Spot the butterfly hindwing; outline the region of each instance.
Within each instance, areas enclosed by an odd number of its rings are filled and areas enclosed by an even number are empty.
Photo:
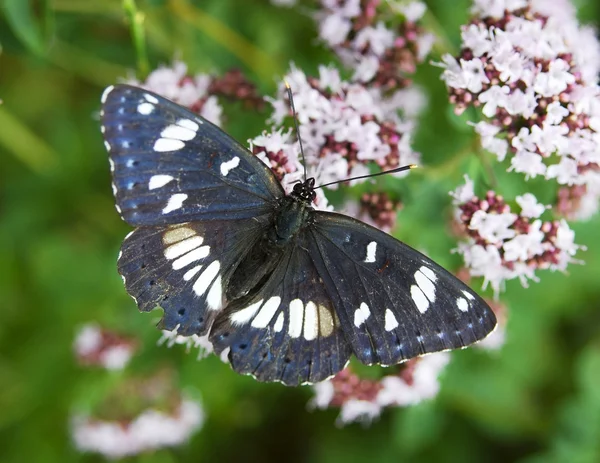
[[[128,293],[133,297],[141,311],[150,311],[158,306],[163,307],[164,315],[160,325],[163,329],[174,330],[183,335],[205,335],[225,301],[225,290],[232,273],[263,233],[268,219],[263,216],[256,218],[224,221],[194,222],[172,225],[136,228],[124,241],[118,263],[119,272],[122,276]]]
[[[273,201],[284,195],[283,189],[272,173],[262,162],[220,129],[196,114],[158,95],[140,88],[123,85],[106,88],[103,95],[101,117],[103,134],[110,157],[114,191],[118,210],[125,221],[134,226],[170,224],[202,220],[244,218],[260,215],[271,209]]]
[[[364,363],[390,365],[427,353],[464,347],[483,338],[493,330],[496,320],[489,306],[470,288],[430,259],[381,231],[344,215],[314,211],[314,224],[310,232],[313,236],[311,254],[321,258],[316,260],[320,274],[325,282],[348,342],[352,345],[353,353]]]
[[[317,382],[329,378],[344,368],[351,354],[351,349],[345,338],[325,287],[304,245],[289,245],[283,253],[269,278],[256,294],[234,301],[218,316],[211,331],[210,339],[218,353],[229,347],[229,358],[233,368],[239,373],[250,374],[262,381],[278,381],[288,385]]]

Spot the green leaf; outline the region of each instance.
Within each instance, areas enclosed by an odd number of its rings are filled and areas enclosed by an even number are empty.
[[[28,48],[36,55],[41,56],[45,55],[50,41],[54,33],[54,16],[50,4],[50,0],[5,0],[4,5],[5,15],[8,22],[14,33],[23,43]]]

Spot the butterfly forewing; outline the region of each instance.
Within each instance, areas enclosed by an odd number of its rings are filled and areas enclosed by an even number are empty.
[[[303,243],[286,249],[268,280],[257,293],[233,302],[218,317],[211,331],[210,339],[217,353],[229,348],[229,358],[233,368],[240,373],[250,374],[262,381],[278,381],[288,385],[318,382],[332,376],[344,368],[351,354],[350,346],[347,342],[327,291]]]
[[[454,276],[425,256],[390,236],[357,220],[338,214],[315,211],[314,226],[309,230],[313,237],[311,255],[319,256],[315,261],[329,293],[347,339],[357,357],[364,363],[390,365],[427,353],[464,347],[484,338],[492,331],[496,323],[495,316],[487,304],[473,291]]]
[[[209,330],[213,320],[225,302],[225,289],[233,272],[263,234],[269,217],[260,216],[255,218],[225,221],[219,220],[186,223],[174,225],[138,228],[125,239],[118,262],[119,271],[123,278],[127,290],[142,311],[149,311],[158,306],[163,308],[165,315],[159,327],[170,330],[177,329],[179,334],[188,336],[194,334],[203,335]]]
[[[125,85],[118,85],[105,90],[101,115],[103,137],[110,156],[114,192],[119,212],[125,221],[134,226],[169,224],[201,220],[246,218],[264,214],[272,209],[274,200],[284,195],[283,188],[263,163],[221,130],[201,117],[176,104],[149,91]]]

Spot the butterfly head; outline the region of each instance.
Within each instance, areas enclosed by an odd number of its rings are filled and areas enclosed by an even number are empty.
[[[309,178],[303,182],[295,184],[291,195],[296,198],[304,202],[308,203],[312,203],[316,197],[315,187],[314,189],[315,182],[315,178]]]

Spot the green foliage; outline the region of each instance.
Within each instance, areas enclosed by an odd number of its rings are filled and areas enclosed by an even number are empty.
[[[180,461],[434,461],[438,463],[459,461],[600,462],[600,366],[600,262],[599,219],[575,225],[576,241],[589,247],[580,256],[586,265],[572,266],[569,275],[540,273],[541,281],[527,290],[510,281],[503,299],[510,309],[506,346],[497,353],[474,349],[457,352],[443,377],[441,393],[436,400],[415,407],[388,411],[370,427],[335,428],[336,411],[306,411],[311,389],[262,384],[235,374],[214,356],[200,362],[180,346],[169,349],[157,345],[156,313],[140,315],[122,287],[115,265],[118,248],[128,229],[114,211],[107,158],[98,128],[99,97],[103,88],[130,73],[146,73],[145,45],[151,69],[180,56],[194,72],[223,72],[233,66],[241,67],[265,93],[271,93],[291,61],[310,74],[322,63],[335,62],[335,57],[316,43],[314,22],[299,9],[276,8],[264,0],[216,0],[192,3],[181,0],[126,1],[108,0],[69,0],[39,1],[5,0],[0,21],[0,99],[0,302],[0,462],[39,462],[102,461],[101,457],[76,453],[69,438],[69,415],[74,409],[91,408],[118,377],[77,367],[71,350],[77,326],[92,320],[138,338],[142,348],[129,370],[142,375],[165,367],[177,372],[179,385],[201,395],[209,419],[187,446],[138,457],[136,461],[162,463]],[[476,119],[476,114],[454,117],[437,69],[425,63],[414,78],[429,94],[430,105],[421,120],[414,147],[423,154],[425,168],[414,171],[404,183],[394,187],[406,205],[399,216],[398,236],[449,267],[457,268],[460,260],[449,252],[456,244],[448,229],[449,192],[468,173],[481,171],[475,138],[463,121]],[[443,36],[436,52],[457,49],[459,25],[468,17],[468,1],[431,0],[427,25]],[[227,129],[242,141],[254,136],[264,127],[264,117],[236,106],[227,111]],[[600,4],[581,1],[584,22],[597,22]],[[494,166],[494,172],[509,193],[514,176],[503,172],[506,166]],[[144,21],[133,21],[142,13]]]

